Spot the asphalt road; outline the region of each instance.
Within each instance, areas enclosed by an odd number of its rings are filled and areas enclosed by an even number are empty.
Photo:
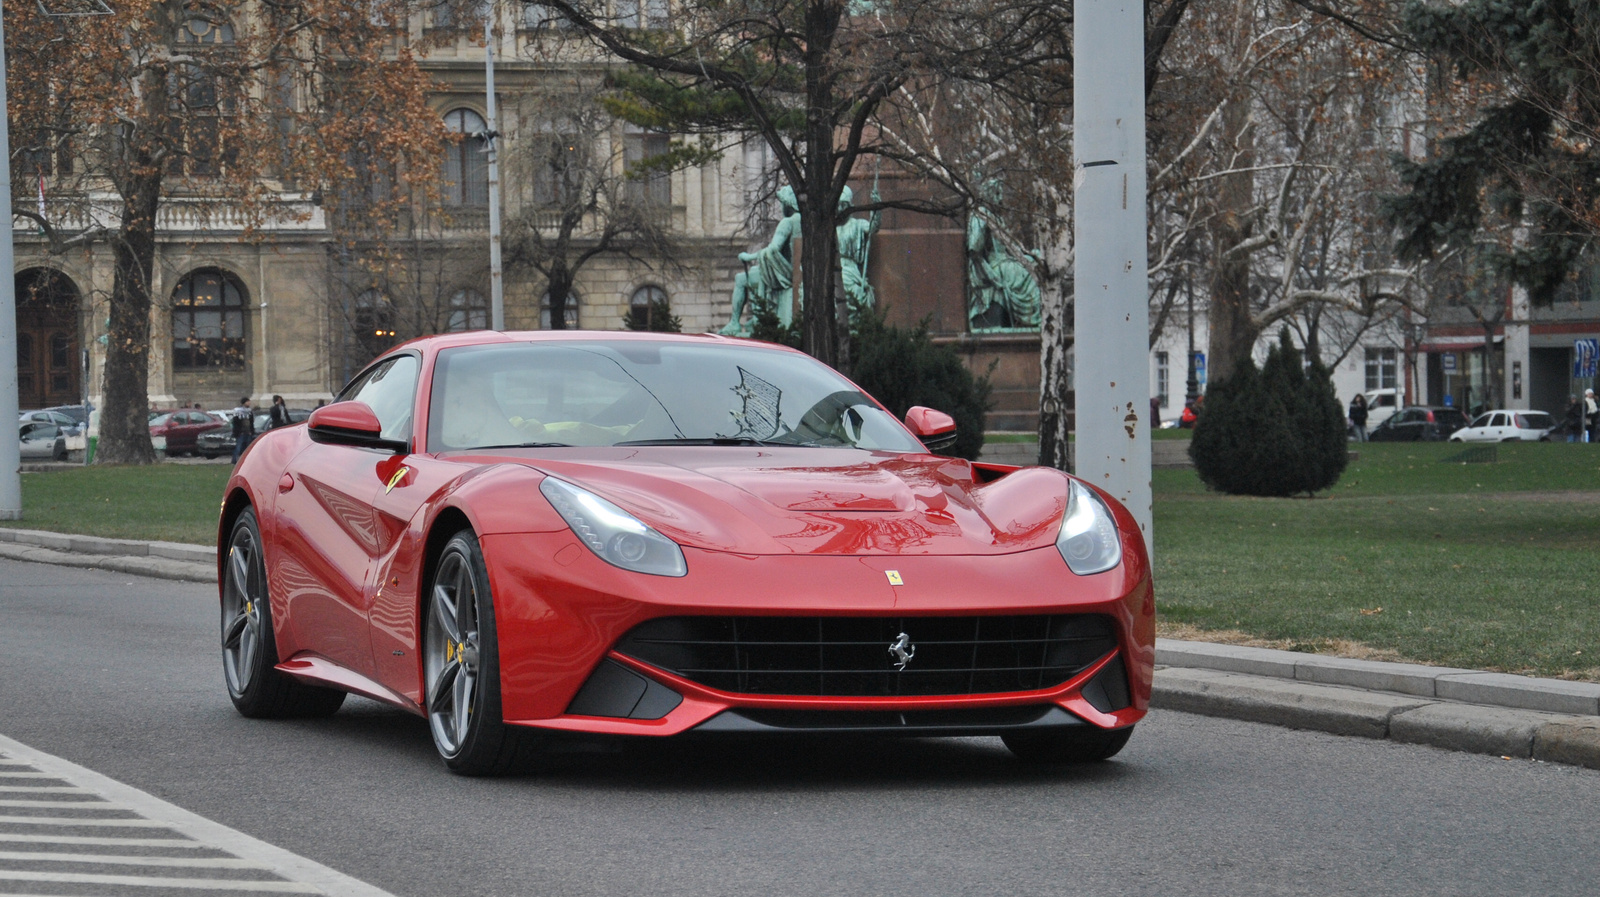
[[[0,561],[0,734],[76,763],[398,895],[919,895],[1179,895],[1336,894],[1586,895],[1600,894],[1600,771],[1295,731],[1168,712],[1151,715],[1116,761],[1086,769],[1040,770],[1016,763],[996,739],[823,743],[798,741],[577,746],[546,773],[493,780],[454,778],[437,762],[422,720],[356,699],[328,721],[253,722],[235,715],[224,693],[217,650],[215,589],[90,570]]]

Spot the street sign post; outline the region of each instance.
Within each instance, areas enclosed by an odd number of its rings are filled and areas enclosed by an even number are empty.
[[[1455,374],[1457,371],[1457,357],[1455,353],[1445,353],[1441,355],[1441,367],[1443,372],[1447,374]]]

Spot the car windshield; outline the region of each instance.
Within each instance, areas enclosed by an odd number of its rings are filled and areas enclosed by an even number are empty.
[[[165,413],[154,418],[149,421],[149,426],[164,426],[174,423],[172,413]]]
[[[925,450],[889,414],[828,367],[800,354],[754,346],[696,343],[595,340],[591,342],[523,343],[451,348],[441,352],[434,371],[428,441],[437,451],[517,446],[663,444],[853,446],[867,449],[913,452]]]

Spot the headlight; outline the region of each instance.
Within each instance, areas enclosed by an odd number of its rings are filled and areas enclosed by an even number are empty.
[[[1116,566],[1121,561],[1121,549],[1118,531],[1109,508],[1094,492],[1076,481],[1072,481],[1068,505],[1056,546],[1071,570],[1078,575],[1087,575],[1106,571]]]
[[[547,477],[540,483],[540,490],[577,536],[601,559],[626,570],[664,576],[681,577],[687,574],[686,561],[678,545],[607,500],[559,479]]]

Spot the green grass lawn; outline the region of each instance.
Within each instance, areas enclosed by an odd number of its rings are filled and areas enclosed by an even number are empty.
[[[1207,491],[1191,469],[1154,471],[1156,584],[1163,633],[1228,641],[1251,641],[1320,652],[1366,653],[1438,664],[1600,680],[1600,446],[1557,444],[1500,445],[1495,464],[1445,463],[1461,445],[1366,444],[1336,487],[1316,498],[1268,499],[1223,496]],[[209,544],[214,538],[218,503],[230,469],[227,465],[162,464],[151,467],[96,467],[23,475],[24,519],[4,525],[88,534]]]
[[[160,464],[146,467],[122,466],[94,466],[41,473],[22,473],[23,520],[0,522],[0,525],[108,537],[214,544],[220,503],[232,466],[224,464]]]
[[[1209,494],[1192,470],[1156,471],[1154,521],[1158,605],[1165,630],[1226,640],[1256,639],[1304,650],[1349,653],[1352,647],[1433,664],[1600,679],[1600,446],[1537,444],[1500,446],[1498,464],[1445,463],[1461,446],[1367,444],[1336,487],[1315,499],[1262,499]]]

